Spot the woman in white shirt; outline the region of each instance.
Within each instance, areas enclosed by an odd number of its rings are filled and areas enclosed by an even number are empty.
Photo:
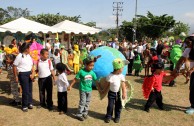
[[[190,76],[190,94],[189,98],[191,106],[190,108],[186,110],[186,113],[189,114],[194,114],[194,36],[189,36],[188,39],[188,41],[192,43],[191,46],[191,48],[186,48],[183,54],[182,55],[182,56],[177,63],[176,67],[175,68],[175,69],[172,74],[177,75],[175,74],[179,72],[182,65],[186,60],[188,58],[190,62],[190,69],[187,74],[188,75]]]
[[[14,75],[17,83],[18,81],[18,76],[22,89],[22,110],[27,113],[28,109],[33,109],[32,100],[32,81],[34,78],[33,60],[32,59],[30,55],[29,56],[30,50],[30,43],[23,43],[21,47],[20,48],[20,52],[17,56],[13,64],[14,64],[13,71],[14,71]],[[18,75],[19,72],[19,77]]]

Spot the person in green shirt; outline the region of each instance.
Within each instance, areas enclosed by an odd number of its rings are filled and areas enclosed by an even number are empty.
[[[88,56],[84,59],[84,65],[85,67],[79,71],[76,75],[75,79],[72,82],[68,88],[69,92],[70,91],[72,87],[77,81],[78,80],[80,80],[79,88],[80,94],[80,100],[79,104],[78,113],[76,114],[77,118],[81,121],[84,121],[84,119],[87,119],[88,112],[89,108],[89,104],[91,99],[92,85],[93,81],[97,81],[97,77],[95,73],[92,70],[96,61],[98,57]]]

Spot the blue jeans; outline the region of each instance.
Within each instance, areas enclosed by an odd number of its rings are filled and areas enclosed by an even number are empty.
[[[22,108],[28,107],[28,105],[32,104],[32,81],[30,77],[31,73],[30,71],[28,72],[20,72],[19,74],[19,78],[20,84],[22,88]]]
[[[115,118],[120,118],[120,115],[122,108],[120,96],[120,92],[115,92],[109,91],[108,94],[108,102],[107,113],[105,117],[109,119],[111,119],[112,118],[114,105],[115,105],[115,113],[114,111],[115,115]]]
[[[86,92],[80,91],[80,99],[78,111],[77,116],[80,117],[84,115],[87,115],[88,114],[90,99],[91,101],[91,94],[93,93],[89,92]]]

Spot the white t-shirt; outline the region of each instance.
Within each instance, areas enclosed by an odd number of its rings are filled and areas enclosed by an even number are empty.
[[[61,62],[60,58],[60,54],[57,55],[57,56],[53,54],[53,59],[55,64],[56,66],[56,64]]]
[[[3,65],[3,61],[5,56],[5,53],[0,53],[0,67],[4,66]]]
[[[127,50],[126,55],[128,59],[133,59],[134,58],[134,54],[132,50],[131,52],[131,56],[129,58],[130,51],[128,51]]]
[[[45,78],[51,75],[51,70],[53,70],[54,69],[52,63],[50,59],[48,59],[44,61],[43,61],[40,59],[38,63],[38,72],[39,78]],[[49,63],[50,61],[50,65],[49,67]]]
[[[114,92],[118,92],[121,85],[121,81],[125,81],[124,75],[120,74],[119,75],[115,75],[111,73],[111,74],[106,77],[106,81],[110,83],[110,91]]]
[[[191,50],[191,48],[186,48],[183,53],[182,56],[186,58],[189,58],[189,54]],[[190,68],[194,67],[194,62],[190,62]]]
[[[131,47],[136,49],[132,49],[135,51],[137,51],[137,48],[135,48],[137,45],[131,45],[133,46]]]
[[[19,53],[16,58],[13,64],[16,66],[17,66],[18,73],[19,72],[27,72],[31,71],[31,70],[33,66],[33,61],[30,55],[29,54],[27,55],[23,54]],[[21,56],[23,55],[23,57]]]
[[[56,49],[60,49],[60,43],[58,42],[56,43],[54,43],[54,52]]]
[[[143,46],[138,46],[137,48],[137,52],[140,53],[144,52],[143,51]]]
[[[46,47],[50,53],[51,50],[51,46],[50,43],[46,43]]]
[[[87,45],[86,46],[86,47],[88,51],[89,53],[90,51],[90,49],[94,46],[91,44]]]
[[[67,87],[69,86],[69,82],[68,81],[65,73],[63,73],[59,75],[57,81],[56,82],[58,90],[58,92],[63,92],[67,91]]]
[[[125,48],[126,48],[128,44],[126,43],[128,42],[124,42],[123,44]]]

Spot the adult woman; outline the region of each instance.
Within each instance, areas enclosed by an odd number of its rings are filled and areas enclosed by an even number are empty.
[[[17,56],[13,64],[14,64],[13,71],[14,71],[14,75],[17,83],[18,81],[18,76],[22,89],[22,110],[25,112],[27,112],[29,107],[29,109],[31,109],[33,108],[32,101],[32,81],[34,78],[34,74],[33,63],[32,59],[29,54],[30,52],[30,43],[23,43],[21,47],[20,48],[20,52]],[[19,77],[18,75],[19,72]]]
[[[180,71],[180,68],[185,61],[186,63],[186,58],[187,60],[187,57],[190,62],[190,69],[187,73],[187,75],[189,75],[191,79],[190,80],[190,93],[189,98],[191,106],[190,108],[186,110],[186,113],[189,114],[194,114],[194,36],[189,36],[187,40],[188,40],[188,43],[191,42],[191,48],[186,48],[182,56],[177,63],[177,64],[174,71],[173,72],[174,75],[176,75],[176,73]]]

